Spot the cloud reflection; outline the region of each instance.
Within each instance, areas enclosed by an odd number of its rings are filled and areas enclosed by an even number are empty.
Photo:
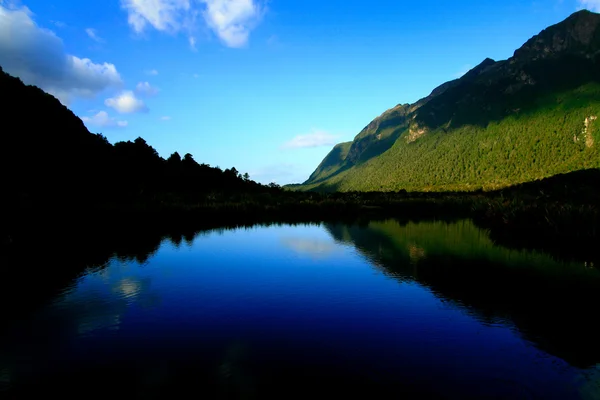
[[[308,255],[316,259],[321,259],[330,257],[341,250],[339,248],[334,242],[329,240],[300,237],[284,237],[280,239],[282,244],[296,253],[302,255]]]
[[[118,276],[118,270],[113,270],[111,274],[95,274],[88,276],[87,288],[80,287],[67,294],[60,303],[59,309],[70,316],[66,318],[75,322],[77,335],[88,334],[101,329],[118,330],[121,324],[124,315],[129,307],[135,303],[144,306],[158,303],[156,296],[151,293],[150,286],[151,282],[150,278],[130,276]]]
[[[143,283],[141,280],[132,278],[124,278],[114,284],[112,288],[113,292],[117,293],[123,298],[129,300],[134,300],[139,294],[143,287]]]

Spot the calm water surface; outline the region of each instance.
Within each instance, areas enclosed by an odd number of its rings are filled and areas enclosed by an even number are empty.
[[[587,262],[559,262],[544,254],[495,246],[487,234],[469,221],[406,223],[388,221],[357,225],[332,224],[260,227],[215,231],[162,240],[159,246],[134,257],[114,257],[84,273],[55,298],[0,331],[0,387],[7,397],[22,398],[55,391],[64,397],[201,398],[270,398],[344,396],[441,398],[572,399],[600,399],[600,328],[596,327],[598,305],[593,301],[600,290],[600,273]],[[68,242],[63,257],[69,258]]]

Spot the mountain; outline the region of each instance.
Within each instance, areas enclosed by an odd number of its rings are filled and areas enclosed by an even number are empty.
[[[580,10],[559,24],[551,26],[529,40],[507,60],[497,61],[487,59],[459,79],[445,83],[432,91],[430,95],[413,104],[400,104],[386,111],[366,126],[351,142],[336,146],[304,184],[299,188],[330,191],[377,190],[461,190],[494,189],[581,169],[600,167],[600,57],[600,14]]]
[[[317,177],[324,178],[328,177],[335,173],[339,168],[340,164],[343,163],[347,156],[353,142],[345,142],[335,145],[334,147],[317,168],[309,178],[309,180]]]
[[[44,201],[55,198],[54,193],[59,192],[69,197],[86,192],[93,191],[95,186],[102,186],[103,165],[108,157],[111,146],[103,136],[90,133],[81,120],[55,98],[36,87],[24,85],[20,80],[5,73],[0,66],[0,96],[3,105],[0,112],[3,124],[2,134],[2,155],[0,159],[0,166],[3,172],[3,189],[16,203],[24,201],[24,195],[33,202]]]
[[[182,157],[176,152],[165,161],[143,138],[111,145],[103,135],[90,133],[81,120],[53,96],[34,86],[27,86],[19,79],[6,74],[0,66],[0,98],[2,102],[0,113],[3,124],[0,169],[3,173],[0,208],[10,213],[17,209],[57,208],[72,210],[77,207],[88,207],[92,205],[130,205],[153,202],[162,205],[196,204],[208,196],[214,200],[216,194],[229,195],[267,191],[271,190],[244,177],[234,168],[223,170],[204,164],[198,164],[189,153]]]

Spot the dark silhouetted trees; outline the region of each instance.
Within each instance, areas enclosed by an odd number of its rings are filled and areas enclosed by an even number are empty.
[[[187,153],[183,158],[176,151],[166,161],[141,137],[131,141],[119,142],[111,145],[103,135],[90,133],[81,120],[55,98],[36,87],[24,85],[20,80],[5,73],[0,69],[0,96],[5,100],[0,111],[3,121],[0,167],[3,177],[2,204],[6,206],[64,205],[68,207],[98,203],[124,203],[152,201],[165,202],[200,202],[209,194],[219,193],[224,194],[269,192],[273,189],[251,181],[246,173],[244,177],[234,168],[225,170],[196,162],[191,154]]]

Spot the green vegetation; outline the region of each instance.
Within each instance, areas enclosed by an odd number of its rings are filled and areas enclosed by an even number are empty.
[[[408,131],[404,132],[391,148],[380,156],[342,172],[331,178],[324,184],[312,186],[345,191],[366,190],[377,190],[393,191],[402,189],[432,191],[494,189],[580,169],[600,167],[600,121],[592,121],[589,117],[600,116],[600,84],[593,83],[553,97],[553,101],[546,98],[538,100],[540,105],[534,112],[512,115],[497,122],[491,122],[484,128],[474,125],[465,125],[450,131],[438,129],[411,143],[407,142]],[[589,126],[584,134],[586,119]]]
[[[596,303],[600,286],[600,271],[590,266],[590,261],[560,262],[547,254],[527,250],[506,248],[497,244],[487,232],[468,220],[416,222],[374,221],[360,225],[326,224],[325,226],[336,240],[352,244],[386,275],[402,282],[416,282],[429,288],[447,304],[458,306],[487,323],[494,324],[511,324],[530,342],[547,352],[558,356],[573,365],[588,368],[595,365],[600,354],[595,345],[600,330],[593,320],[594,306],[586,307]]]
[[[313,173],[309,179],[309,180],[318,177],[321,179],[328,178],[336,172],[341,168],[343,162],[346,158],[350,149],[352,142],[346,142],[344,143],[337,144],[325,158]]]
[[[304,185],[293,189],[329,191],[456,191],[491,190],[582,169],[600,167],[600,58],[600,15],[584,11],[575,14],[562,23],[549,28],[530,40],[507,61],[496,62],[488,59],[458,80],[447,83],[434,90],[430,96],[412,105],[400,105],[382,114],[357,135],[344,160],[326,163],[328,169],[318,168]]]

